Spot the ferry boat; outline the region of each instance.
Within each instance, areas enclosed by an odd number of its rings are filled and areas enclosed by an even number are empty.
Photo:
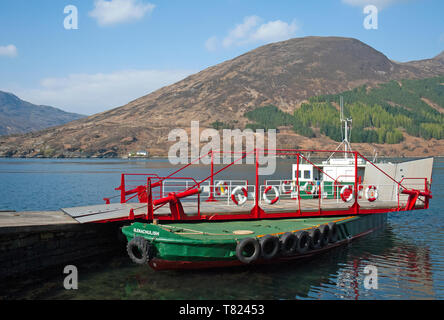
[[[129,221],[121,230],[127,240],[127,251],[131,260],[138,264],[147,264],[157,270],[186,268],[191,269],[262,264],[310,257],[344,244],[368,234],[384,225],[388,212],[427,209],[432,196],[431,190],[433,158],[395,163],[375,163],[356,151],[352,151],[348,140],[350,119],[343,119],[341,111],[341,120],[344,124],[345,133],[343,142],[334,150],[255,149],[249,152],[235,153],[233,161],[217,169],[213,159],[222,151],[211,151],[164,177],[154,173],[138,174],[122,173],[118,196],[104,198],[106,204],[61,209],[81,223],[103,223],[115,221]],[[259,175],[260,155],[286,156],[296,158],[287,175],[277,180],[267,180]],[[185,170],[204,157],[212,158],[208,176],[202,180],[184,175]],[[254,165],[245,165],[245,170],[235,172],[235,181],[227,172],[249,156],[254,156]],[[254,172],[254,181],[244,178],[249,170]]]

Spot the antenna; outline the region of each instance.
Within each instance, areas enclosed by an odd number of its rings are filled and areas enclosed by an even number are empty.
[[[341,122],[344,121],[343,108],[343,97],[341,94],[340,99],[340,120]]]
[[[341,128],[342,126],[342,122],[344,122],[344,138],[343,142],[344,146],[344,151],[345,151],[344,156],[347,160],[348,156],[348,151],[352,151],[349,141],[349,138],[351,134],[351,127],[352,119],[350,118],[346,118],[344,115],[343,97],[341,94],[340,99],[340,114]],[[349,121],[350,123],[350,133],[349,130]]]

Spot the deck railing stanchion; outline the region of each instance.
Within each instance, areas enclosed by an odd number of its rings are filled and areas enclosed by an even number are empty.
[[[146,220],[153,220],[154,218],[153,198],[152,195],[151,178],[149,177],[148,176],[147,183],[146,191],[147,193],[147,215]]]
[[[200,195],[201,191],[197,194],[197,198],[198,198],[197,200],[198,212],[197,214],[199,218],[201,217],[200,208]],[[200,188],[201,188],[200,184],[199,183],[198,188],[201,190]]]
[[[210,194],[207,200],[205,200],[209,202],[213,202],[217,201],[214,197],[214,153],[212,149],[211,152],[211,170],[210,187]]]
[[[258,150],[256,147],[255,152],[255,160],[256,170],[255,177],[256,175],[255,188],[255,217],[258,218],[259,218],[259,167]]]
[[[299,169],[300,159],[300,155],[298,152],[297,157],[297,164],[296,181],[297,194],[298,204],[298,213],[301,214],[301,199],[300,194],[299,177]]]
[[[358,160],[358,153],[356,152],[354,152],[354,156],[355,162],[354,161],[355,171],[355,175],[354,192],[355,200],[353,205],[356,213],[358,213],[359,209],[358,198]]]
[[[121,183],[120,187],[121,195],[121,203],[125,203],[126,202],[125,189],[125,179],[124,175],[126,174],[122,174],[121,177]]]

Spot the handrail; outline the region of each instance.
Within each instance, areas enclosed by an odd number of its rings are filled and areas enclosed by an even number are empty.
[[[164,187],[164,181],[173,180],[189,180],[185,186],[173,184],[175,187],[179,187],[180,191],[170,193],[164,198],[162,193],[160,198],[151,200],[152,212],[163,206],[168,202],[172,205],[175,199],[191,196],[198,194],[197,198],[198,214],[196,218],[177,215],[177,211],[169,217],[159,216],[163,219],[206,219],[205,216],[200,217],[200,204],[201,198],[200,194],[201,186],[210,179],[210,198],[214,201],[218,201],[212,198],[214,191],[214,177],[239,162],[251,155],[255,155],[256,178],[255,185],[251,184],[254,188],[254,206],[250,213],[238,215],[230,214],[226,213],[222,215],[218,214],[211,215],[211,219],[217,220],[230,219],[244,219],[272,217],[272,218],[298,216],[307,216],[314,215],[314,212],[301,211],[301,200],[298,187],[298,208],[297,212],[267,213],[259,207],[259,203],[260,197],[259,193],[262,187],[259,183],[259,160],[261,156],[280,155],[296,155],[298,165],[301,159],[309,163],[322,174],[334,181],[333,185],[334,193],[337,194],[337,185],[343,185],[338,181],[340,177],[355,177],[354,183],[355,187],[354,191],[355,197],[354,204],[346,209],[335,210],[327,212],[322,210],[321,205],[322,199],[322,193],[319,189],[319,207],[317,212],[318,216],[323,214],[328,215],[336,214],[340,215],[351,214],[369,214],[368,210],[359,208],[358,199],[358,186],[362,185],[360,179],[358,182],[358,156],[365,160],[381,172],[398,186],[398,210],[400,209],[399,188],[408,189],[402,183],[407,179],[424,179],[425,183],[425,187],[427,190],[427,178],[403,178],[399,182],[384,171],[361,154],[354,151],[329,150],[289,149],[276,149],[256,148],[249,151],[234,152],[230,151],[210,151],[193,160],[165,177],[161,177],[156,174],[126,174],[135,176],[142,175],[148,177],[149,183],[143,187],[147,188],[148,185],[152,188],[160,186]],[[335,179],[329,174],[325,172],[323,167],[312,162],[309,158],[302,154],[302,152],[333,152],[354,155],[354,161],[355,175],[340,175]],[[205,178],[199,181],[191,177],[177,177],[175,175],[211,154],[211,174]],[[214,154],[228,154],[235,155],[235,158],[229,157],[230,162],[214,173]],[[122,174],[122,183],[119,189],[125,199],[126,195],[138,192],[137,188],[132,190],[125,191],[125,174]],[[396,197],[393,201],[396,207]],[[324,189],[324,185],[318,187]],[[152,192],[148,195],[152,198]],[[128,201],[123,198],[123,202]]]
[[[352,175],[339,175],[334,181],[334,195],[336,198],[336,191],[337,193],[336,187],[338,186],[342,186],[341,184],[337,184],[338,181],[337,180],[341,177],[353,177],[353,178],[356,176]]]
[[[408,177],[404,177],[399,181],[398,186],[397,195],[398,205],[399,208],[400,204],[400,197],[399,188],[401,184],[404,180],[410,180],[408,179],[415,180],[423,180],[424,178],[425,184],[425,191],[428,191],[427,182],[428,179],[427,178],[411,177],[413,178]],[[405,186],[403,191],[408,190]]]
[[[386,176],[400,186],[405,189],[408,189],[405,187],[393,178],[386,173],[384,171],[374,164],[369,160],[363,156],[363,155],[358,152],[356,153],[360,155],[358,156],[360,156],[365,160],[372,165],[377,169],[380,171]]]
[[[212,174],[206,178],[202,180],[197,184],[197,181],[196,184],[188,188],[188,190],[193,188],[209,179],[215,176],[222,171],[230,167],[234,164],[240,160],[244,159],[248,154],[252,153],[252,151],[245,153],[245,155],[232,162],[226,166],[219,170],[215,173]]]

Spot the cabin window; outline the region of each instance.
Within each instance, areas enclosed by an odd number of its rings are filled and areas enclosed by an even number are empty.
[[[304,170],[304,179],[310,179],[311,175],[310,176],[310,171],[308,170]]]
[[[317,169],[314,173],[314,180],[320,180],[320,171],[318,170]]]
[[[301,170],[299,170],[298,173],[298,178],[301,178]]]

